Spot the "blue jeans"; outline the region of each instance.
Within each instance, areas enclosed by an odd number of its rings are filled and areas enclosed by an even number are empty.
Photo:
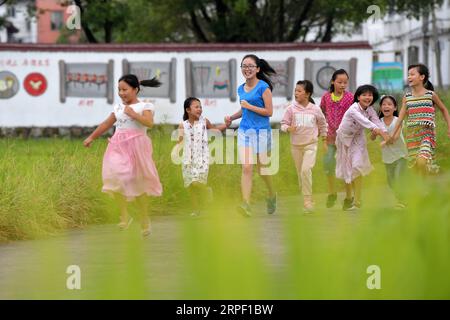
[[[323,167],[326,175],[329,176],[335,176],[336,160],[336,149],[337,151],[336,145],[330,144],[328,144],[328,150],[326,154],[324,155],[323,160]]]
[[[401,158],[390,164],[385,164],[387,177],[387,181],[389,186],[394,192],[396,199],[400,201],[404,199],[404,195],[401,191],[402,180],[404,179],[407,166],[407,161],[405,158]]]

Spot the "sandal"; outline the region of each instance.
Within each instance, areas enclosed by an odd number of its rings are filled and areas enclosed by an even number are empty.
[[[152,233],[152,229],[150,224],[147,228],[142,230],[142,235],[143,237],[147,237]]]
[[[122,230],[127,230],[133,221],[133,219],[131,216],[128,220],[128,222],[120,222],[118,225],[118,227]]]

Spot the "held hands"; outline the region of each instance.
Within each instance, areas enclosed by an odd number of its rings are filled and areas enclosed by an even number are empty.
[[[224,121],[227,128],[231,125],[232,121],[230,116],[225,116]]]
[[[295,126],[289,126],[287,129],[288,132],[291,133],[295,132],[297,129],[297,127]]]
[[[124,109],[124,113],[128,116],[133,119],[136,119],[138,117],[138,113],[135,112],[134,109],[127,105],[126,105]]]
[[[376,139],[377,135],[374,131],[374,129],[371,133],[370,138],[372,141]]]

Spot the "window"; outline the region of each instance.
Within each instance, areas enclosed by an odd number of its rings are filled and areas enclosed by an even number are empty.
[[[61,11],[55,11],[51,13],[51,30],[60,30],[63,25],[63,12]]]
[[[419,48],[416,46],[411,46],[409,47],[408,48],[408,64],[417,64],[419,61]]]
[[[16,11],[15,7],[11,6],[7,8],[7,13],[8,17],[10,17],[14,18],[16,15]]]

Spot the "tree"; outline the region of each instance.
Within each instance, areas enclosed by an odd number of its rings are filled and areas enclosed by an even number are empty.
[[[166,0],[153,0],[151,1],[139,1],[142,5],[146,2],[153,13],[148,16],[159,21],[165,26],[164,31],[173,31],[164,35],[169,39],[178,38],[182,41],[209,42],[281,42],[304,41],[312,34],[316,35],[312,41],[319,42],[329,42],[338,30],[346,29],[349,33],[370,17],[366,9],[372,5],[377,5],[380,9],[380,13],[384,14],[390,9],[400,13],[404,13],[409,17],[417,17],[433,3],[442,4],[442,0],[423,1],[419,0],[309,0]],[[176,21],[176,25],[168,25],[167,21]],[[132,39],[134,35],[128,35],[128,40]],[[179,37],[172,37],[175,33]],[[144,29],[143,34],[149,31]]]
[[[130,15],[129,6],[126,0],[75,0],[73,1],[67,0],[62,2],[63,5],[70,5],[75,4],[80,8],[81,16],[81,25],[87,40],[92,43],[104,42],[109,43],[113,42],[115,32],[119,32],[125,28],[127,24],[127,20],[132,18]]]
[[[345,30],[349,33],[370,17],[367,8],[372,5],[378,6],[382,15],[389,10],[405,14],[409,17],[418,17],[432,5],[440,5],[444,0],[282,0],[135,0],[131,1],[117,0],[75,0],[74,2],[80,7],[82,15],[82,26],[88,41],[95,43],[102,37],[104,42],[271,42],[282,42],[305,41],[314,34],[313,42],[330,42],[337,31]]]

